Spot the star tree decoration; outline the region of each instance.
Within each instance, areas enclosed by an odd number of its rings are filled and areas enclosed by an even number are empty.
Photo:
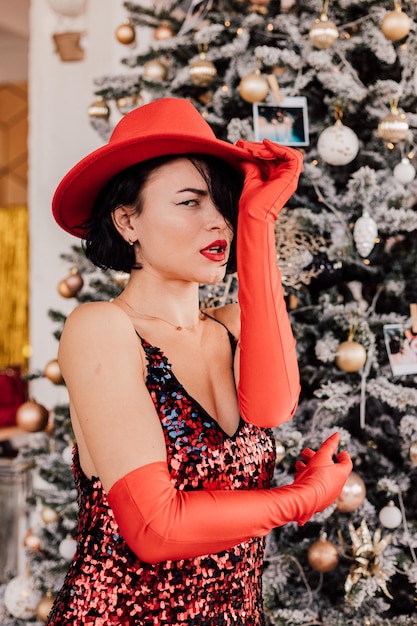
[[[388,573],[380,566],[380,556],[391,542],[393,536],[390,534],[382,538],[382,531],[378,527],[372,537],[365,519],[363,519],[359,528],[356,529],[350,521],[349,526],[349,531],[352,544],[350,549],[351,553],[349,556],[354,562],[350,569],[349,574],[345,582],[345,591],[347,596],[362,578],[374,577],[378,586],[388,598],[393,599],[387,588]],[[344,543],[343,538],[340,539]]]

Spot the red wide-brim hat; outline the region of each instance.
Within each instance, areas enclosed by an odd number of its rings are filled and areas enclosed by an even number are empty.
[[[55,192],[52,203],[52,209],[55,220],[66,231],[78,237],[83,237],[83,224],[89,218],[95,199],[105,184],[114,176],[128,167],[155,157],[167,155],[196,154],[210,155],[220,158],[239,170],[239,163],[249,158],[246,151],[228,142],[217,139],[212,129],[193,105],[187,100],[178,98],[162,98],[135,109],[122,118],[115,128],[107,144],[97,149],[77,163],[65,176],[59,184]]]

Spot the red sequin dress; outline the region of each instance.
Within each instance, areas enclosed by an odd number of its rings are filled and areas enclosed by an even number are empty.
[[[79,509],[78,547],[62,588],[57,597],[47,622],[47,626],[111,626],[139,625],[144,626],[260,626],[264,625],[261,580],[264,549],[264,539],[257,538],[238,544],[225,551],[195,558],[151,564],[140,561],[123,540],[98,478],[87,479],[81,469],[76,448],[73,466],[77,488]],[[270,486],[274,466],[275,448],[272,431],[241,422],[234,436],[228,436],[197,402],[186,391],[176,378],[167,359],[160,350],[141,339],[148,361],[147,385],[160,418],[165,437],[172,480],[177,488],[186,490],[217,489],[225,490],[266,488]]]

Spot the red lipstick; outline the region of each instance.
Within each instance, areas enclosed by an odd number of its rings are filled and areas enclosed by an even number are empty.
[[[226,260],[226,251],[228,244],[226,240],[215,240],[203,249],[199,251],[203,256],[209,260],[217,262],[221,262]]]

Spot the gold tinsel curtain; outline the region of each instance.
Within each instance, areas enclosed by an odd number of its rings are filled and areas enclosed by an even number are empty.
[[[28,216],[27,206],[10,206],[8,207],[0,207],[0,369],[18,365],[26,367],[28,354],[29,338],[28,307],[29,291],[28,269],[29,259]]]

